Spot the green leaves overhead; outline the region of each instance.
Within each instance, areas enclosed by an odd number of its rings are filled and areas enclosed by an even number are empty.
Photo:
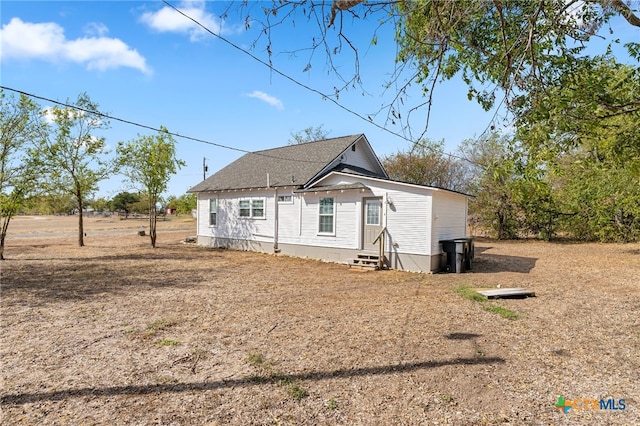
[[[268,55],[270,64],[279,48],[271,37],[287,23],[294,25],[302,20],[318,27],[302,46],[282,47],[287,54],[309,54],[303,71],[308,71],[318,57],[324,56],[331,76],[335,78],[333,94],[324,96],[337,102],[342,92],[360,86],[367,94],[375,91],[370,87],[363,87],[360,59],[365,50],[382,43],[383,27],[392,27],[397,48],[395,64],[375,66],[375,70],[389,77],[382,87],[384,100],[379,109],[359,114],[376,124],[378,115],[382,115],[385,125],[400,126],[403,134],[414,142],[426,136],[436,88],[443,80],[460,79],[467,87],[466,97],[477,102],[486,110],[496,108],[511,120],[515,112],[517,98],[553,85],[575,62],[597,55],[608,55],[626,50],[624,60],[640,61],[640,45],[633,27],[640,27],[640,12],[635,1],[619,0],[476,0],[348,1],[316,2],[306,1],[276,2],[267,7],[262,4],[252,13],[251,2],[242,2],[238,9],[262,29],[253,46],[264,36],[266,46],[260,46]],[[366,46],[359,46],[356,34],[362,32],[361,21],[376,25]],[[353,67],[337,59],[338,55],[353,57]],[[422,90],[421,96],[412,90],[415,85]],[[416,117],[424,112],[424,120]],[[270,19],[277,12],[278,19]],[[449,92],[437,96],[448,97]]]
[[[564,72],[554,84],[518,98],[517,109],[519,136],[544,159],[551,160],[562,154],[578,153],[600,159],[635,168],[640,167],[640,133],[638,129],[640,125],[640,69],[615,63],[610,57],[577,61],[571,68],[571,72]]]
[[[636,25],[633,13],[623,2],[597,1],[545,1],[513,0],[506,1],[468,0],[453,1],[443,0],[420,0],[396,3],[397,14],[396,39],[399,46],[398,61],[412,63],[418,71],[416,79],[428,92],[433,81],[451,79],[458,74],[469,87],[468,96],[475,99],[486,109],[493,107],[498,96],[503,94],[509,101],[516,95],[538,89],[552,83],[565,64],[581,58],[590,39],[614,16],[622,14],[631,25]],[[629,53],[637,55],[638,43],[627,43]]]

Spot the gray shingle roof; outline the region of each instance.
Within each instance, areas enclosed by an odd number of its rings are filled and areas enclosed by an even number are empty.
[[[220,170],[205,180],[191,188],[188,192],[197,192],[236,189],[263,188],[267,186],[267,174],[269,174],[269,186],[302,186],[314,177],[363,135],[352,135],[319,141],[293,145],[249,153]]]

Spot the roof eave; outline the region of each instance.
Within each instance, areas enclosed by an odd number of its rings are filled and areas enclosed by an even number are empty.
[[[429,190],[441,192],[447,192],[461,195],[467,197],[476,197],[473,195],[449,189],[417,184],[406,182],[385,178],[369,176],[365,176],[343,172],[333,171],[323,176],[316,181],[311,183],[310,188],[314,185],[318,184],[332,175],[340,175],[352,177],[360,179],[367,179],[393,183],[401,185],[408,186],[421,189]]]
[[[286,185],[275,185],[260,187],[249,187],[227,188],[207,188],[198,190],[194,190],[195,186],[187,191],[189,193],[217,192],[236,192],[259,191],[270,190],[292,188],[301,188],[301,185],[295,185],[290,184]]]

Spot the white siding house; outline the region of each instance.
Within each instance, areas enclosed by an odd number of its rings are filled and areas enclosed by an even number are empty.
[[[190,190],[198,194],[198,243],[208,246],[281,253],[347,263],[362,253],[380,253],[380,244],[384,242],[382,262],[389,268],[423,272],[436,271],[443,267],[445,261],[439,240],[466,237],[467,195],[452,191],[390,180],[363,134],[247,154]]]

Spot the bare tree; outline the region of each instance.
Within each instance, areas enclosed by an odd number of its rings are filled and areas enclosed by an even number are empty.
[[[315,127],[308,127],[302,130],[295,133],[292,132],[290,133],[291,137],[288,142],[289,145],[293,145],[298,144],[322,140],[327,138],[327,137],[330,132],[323,129],[323,125]]]

